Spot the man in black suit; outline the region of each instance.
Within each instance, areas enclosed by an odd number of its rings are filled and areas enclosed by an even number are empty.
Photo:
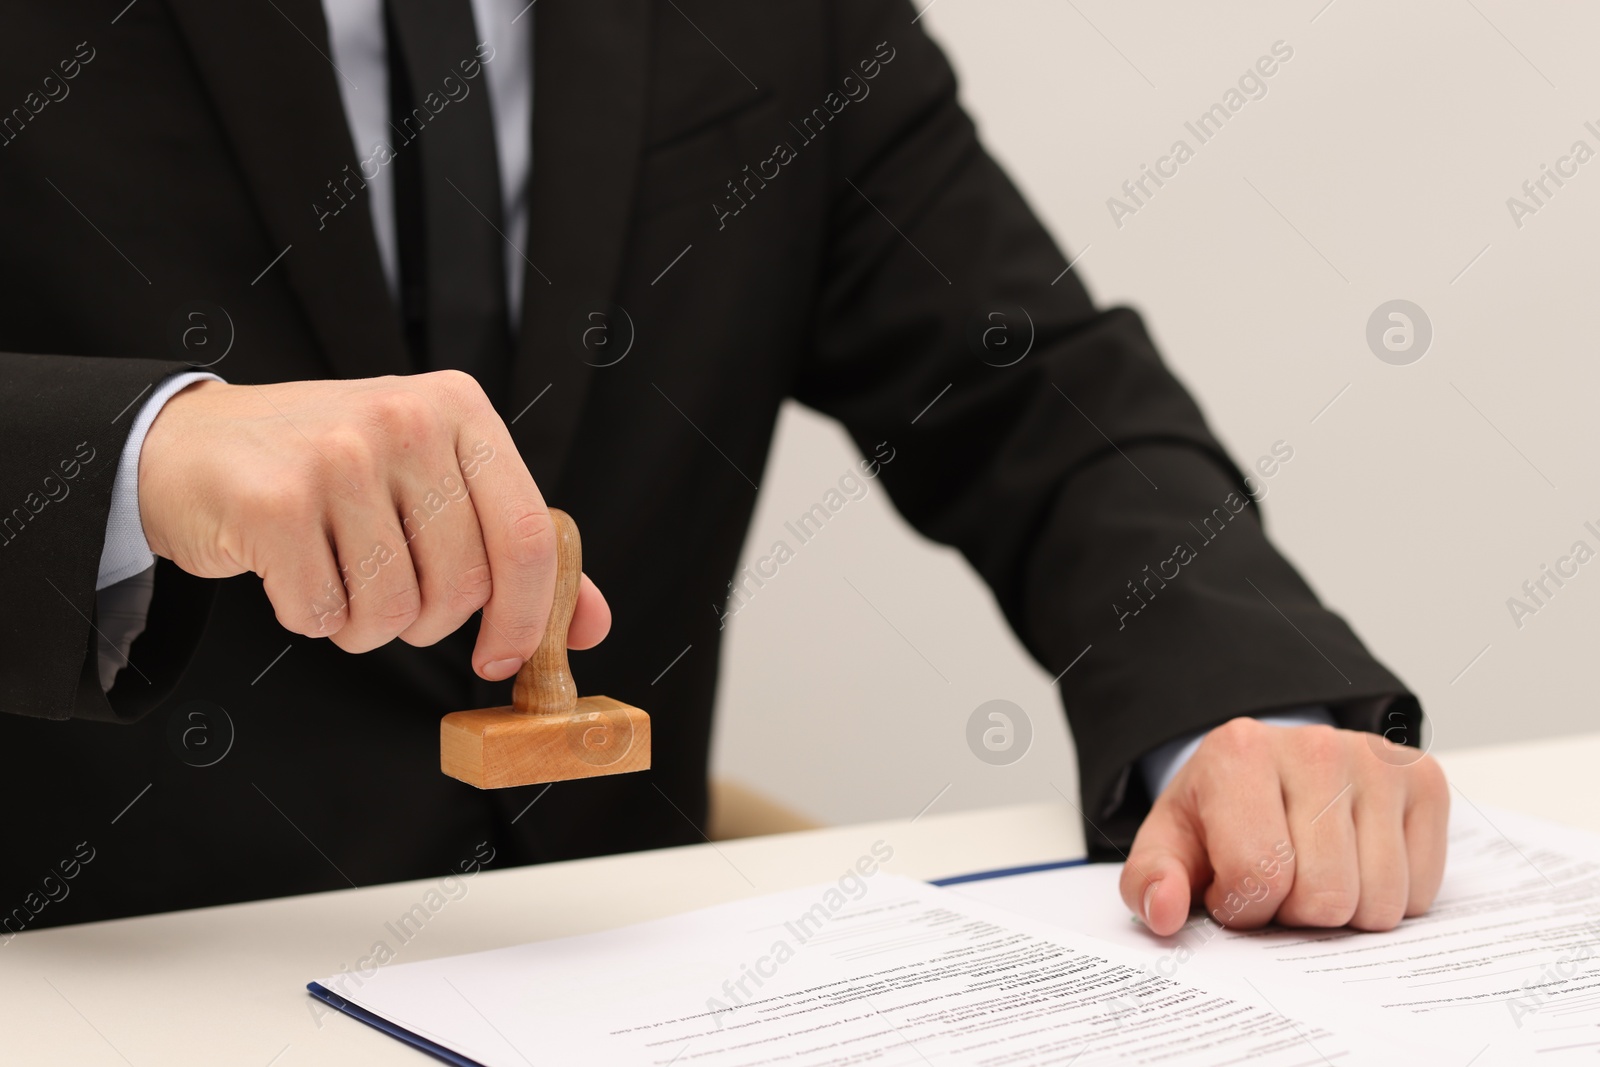
[[[1098,310],[959,109],[952,73],[904,0],[447,2],[443,0],[7,4],[0,70],[0,381],[0,726],[7,847],[0,920],[6,930],[439,874],[491,849],[502,866],[701,840],[719,620],[781,401],[790,396],[840,420],[868,456],[893,452],[880,477],[917,528],[966,554],[1034,655],[1060,679],[1079,755],[1088,840],[1106,856],[1130,850],[1123,897],[1160,932],[1178,928],[1196,895],[1224,921],[1386,927],[1429,906],[1442,872],[1447,795],[1437,765],[1417,751],[1418,705],[1265,541],[1249,491],[1129,310]],[[585,686],[653,712],[654,770],[537,789],[478,792],[438,773],[438,716],[507,702],[508,680],[537,646],[552,595],[547,499],[575,514],[608,600],[586,581],[571,640],[585,655]],[[985,347],[985,326],[1016,307],[1028,311],[1034,344],[1020,360]],[[236,728],[225,762],[192,757],[195,722]],[[1253,718],[1290,712],[1324,725],[1267,725]],[[690,642],[695,651],[652,685],[664,663]]]

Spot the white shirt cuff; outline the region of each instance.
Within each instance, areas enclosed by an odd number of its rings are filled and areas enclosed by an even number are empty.
[[[164,379],[140,409],[133,423],[120,457],[113,485],[110,508],[96,585],[97,592],[153,567],[155,560],[142,526],[138,498],[138,469],[142,446],[152,424],[167,400],[188,385],[204,380],[222,380],[217,375],[204,372],[182,372]]]

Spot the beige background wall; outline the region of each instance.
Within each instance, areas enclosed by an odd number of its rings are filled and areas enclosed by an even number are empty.
[[[1597,463],[1595,324],[1600,157],[1584,164],[1517,226],[1506,201],[1581,140],[1600,153],[1600,75],[1592,56],[1600,12],[1585,6],[1500,0],[1313,0],[1216,4],[1082,0],[937,0],[922,20],[951,54],[989,148],[1006,165],[1101,302],[1133,302],[1242,464],[1286,440],[1295,455],[1268,484],[1268,529],[1324,596],[1425,700],[1440,748],[1597,729],[1594,639],[1600,628],[1600,559],[1586,565],[1518,628],[1506,601],[1581,538],[1600,551]],[[912,816],[934,799],[941,810],[1076,793],[1071,750],[1051,680],[1022,653],[984,590],[955,555],[919,540],[876,486],[850,505],[731,622],[714,763],[825,821]],[[842,432],[809,412],[788,410],[766,475],[751,544],[768,547],[790,518],[812,505],[857,458]],[[1011,767],[986,766],[968,751],[964,729],[974,707],[1000,697],[1023,706],[1036,728],[1032,750]],[[1396,297],[1419,304],[1434,327],[1430,351],[1409,366],[1380,362],[1365,341],[1370,313]],[[1280,40],[1294,53],[1208,144],[1183,129]],[[1182,136],[1197,152],[1118,228],[1105,201]]]

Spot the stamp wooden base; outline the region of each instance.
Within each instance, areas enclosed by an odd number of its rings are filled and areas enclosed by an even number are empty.
[[[458,712],[445,716],[441,722],[441,769],[446,774],[480,788],[488,789],[567,780],[648,769],[651,765],[650,718],[644,711],[603,696],[579,698],[574,713],[534,715],[519,713],[512,706]]]
[[[648,769],[651,764],[650,718],[644,711],[604,696],[579,697],[567,663],[567,636],[581,581],[582,565],[581,544],[575,524],[568,514],[552,508],[550,513],[557,540],[556,586],[549,620],[540,646],[517,674],[511,706],[457,712],[444,716],[440,725],[441,771],[478,788],[490,789],[567,780]]]

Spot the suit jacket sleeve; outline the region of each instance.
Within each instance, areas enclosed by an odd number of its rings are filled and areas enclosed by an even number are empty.
[[[1083,810],[1092,851],[1125,847],[1150,804],[1140,776],[1128,773],[1139,757],[1165,741],[1239,716],[1324,703],[1347,728],[1386,729],[1395,740],[1415,737],[1420,713],[1415,701],[1265,539],[1257,507],[1188,394],[1163,364],[1135,312],[1097,308],[1018,192],[980,145],[972,123],[957,102],[954,74],[902,0],[839,0],[835,7],[840,81],[865,57],[888,56],[865,98],[851,102],[832,126],[833,226],[812,351],[799,375],[797,397],[842,421],[867,455],[886,440],[896,453],[881,475],[898,508],[928,537],[958,547],[989,584],[1011,624],[1040,663],[1054,675],[1090,649],[1059,682],[1078,752]]]
[[[154,360],[11,354],[0,354],[0,604],[0,712],[54,719],[83,718],[129,721],[153,707],[173,687],[204,625],[210,585],[160,561],[146,638],[136,641],[130,654],[133,666],[120,672],[111,700],[101,689],[97,673],[96,584],[117,464],[140,401],[157,382],[187,365]]]

